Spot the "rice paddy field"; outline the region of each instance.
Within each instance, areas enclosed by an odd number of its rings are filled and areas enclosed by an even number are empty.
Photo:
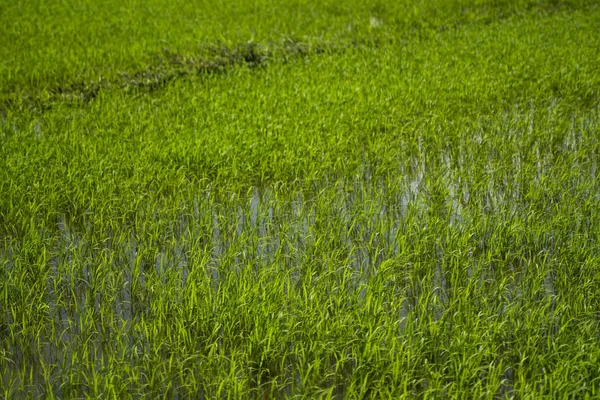
[[[339,1],[277,0],[126,0],[18,0],[0,3],[0,398],[341,399],[600,399],[600,2],[589,0],[355,0]]]

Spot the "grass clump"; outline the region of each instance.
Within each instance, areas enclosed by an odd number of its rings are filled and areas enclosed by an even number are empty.
[[[223,7],[199,2],[184,5],[185,19],[170,2],[151,1],[143,11],[135,2],[109,12],[79,1],[77,17],[64,6],[41,7],[43,2],[3,6],[7,18],[18,10],[27,11],[1,32],[12,39],[19,23],[24,35],[2,45],[1,52],[14,55],[1,66],[0,163],[0,312],[0,387],[4,398],[154,397],[185,398],[593,398],[598,396],[599,225],[598,42],[599,8],[591,2],[437,2],[280,4],[257,3]],[[71,21],[55,30],[56,42],[35,41],[50,28],[41,23],[49,15]],[[22,54],[13,54],[11,47],[29,41]],[[99,36],[102,29],[115,33],[111,42]]]

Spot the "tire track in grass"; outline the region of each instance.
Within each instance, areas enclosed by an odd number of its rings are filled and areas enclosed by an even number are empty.
[[[271,62],[286,62],[322,53],[343,52],[349,46],[332,43],[308,43],[295,41],[288,38],[277,44],[270,43],[265,45],[249,42],[231,46],[220,44],[211,45],[204,52],[206,56],[180,54],[171,51],[167,48],[155,56],[156,62],[141,70],[121,73],[117,79],[107,79],[103,77],[93,81],[78,81],[31,93],[12,92],[0,104],[0,113],[5,113],[9,110],[21,111],[25,109],[44,111],[50,109],[59,103],[82,104],[88,103],[97,97],[102,90],[118,89],[133,93],[138,92],[151,92],[161,89],[174,80],[196,75],[222,73],[236,67],[259,68]]]

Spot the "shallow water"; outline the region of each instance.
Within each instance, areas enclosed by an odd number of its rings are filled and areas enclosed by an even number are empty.
[[[50,258],[45,300],[58,342],[42,337],[41,356],[46,364],[58,365],[55,375],[75,365],[73,350],[87,334],[83,329],[88,318],[97,318],[107,307],[106,294],[100,294],[95,288],[109,288],[114,322],[104,335],[128,335],[131,324],[149,313],[154,298],[174,295],[163,291],[170,286],[185,290],[193,270],[202,267],[214,292],[218,292],[223,279],[252,267],[257,277],[262,268],[291,269],[292,284],[300,282],[301,272],[309,262],[326,269],[332,260],[352,270],[353,284],[360,302],[365,298],[364,284],[369,284],[385,260],[399,260],[404,264],[404,283],[394,291],[404,299],[398,315],[399,332],[404,331],[407,321],[417,316],[421,301],[431,301],[430,311],[434,322],[441,320],[450,300],[449,292],[455,290],[448,278],[453,268],[463,268],[466,282],[476,280],[474,285],[481,290],[502,273],[506,266],[486,261],[480,248],[485,249],[490,236],[473,234],[464,250],[452,243],[453,251],[467,251],[467,265],[448,265],[445,238],[432,236],[438,232],[429,215],[438,215],[445,231],[461,235],[464,230],[472,229],[473,219],[492,214],[499,210],[515,216],[524,213],[518,189],[499,189],[495,182],[489,181],[479,209],[473,208],[471,189],[465,179],[447,172],[442,203],[432,206],[425,167],[415,161],[410,174],[402,171],[393,182],[341,179],[315,193],[301,191],[283,196],[272,189],[253,188],[246,197],[220,202],[206,193],[191,200],[191,213],[178,215],[170,223],[161,225],[160,236],[146,237],[144,227],[124,227],[119,237],[106,237],[99,246],[91,226],[71,224],[65,215],[59,217]],[[516,274],[504,291],[507,304],[525,295],[521,274]],[[5,274],[14,269],[15,252],[11,246],[0,251],[0,264]],[[88,357],[96,362],[99,368],[106,364],[104,345],[97,339]],[[13,344],[6,349],[19,369],[29,355]],[[553,276],[548,272],[543,280],[544,296],[555,301]],[[129,336],[129,352],[138,353],[140,344]],[[5,309],[4,324],[15,324],[12,315]],[[511,274],[524,266],[509,264]],[[41,386],[45,380],[40,374],[35,380]],[[511,372],[507,370],[506,379],[510,381]]]

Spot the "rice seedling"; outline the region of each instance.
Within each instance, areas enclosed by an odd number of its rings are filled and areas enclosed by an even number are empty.
[[[599,155],[599,7],[589,1],[441,2],[255,2],[152,2],[120,5],[81,1],[52,4],[42,1],[2,5],[1,17],[0,118],[0,394],[4,398],[486,398],[596,398],[599,394],[600,214]]]

